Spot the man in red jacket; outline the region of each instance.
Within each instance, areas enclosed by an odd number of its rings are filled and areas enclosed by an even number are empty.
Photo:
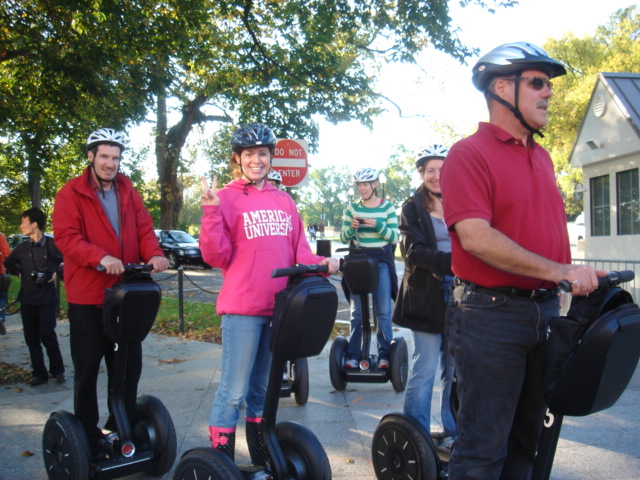
[[[68,181],[57,195],[52,219],[56,243],[64,258],[64,277],[69,310],[71,353],[75,371],[74,411],[87,433],[94,459],[99,460],[105,455],[101,448],[103,432],[98,426],[99,416],[97,393],[97,380],[101,360],[105,357],[110,385],[113,363],[113,344],[104,336],[102,316],[105,290],[118,282],[126,263],[150,263],[155,271],[164,271],[168,265],[154,233],[152,219],[129,179],[119,172],[121,154],[125,147],[123,135],[109,128],[102,128],[92,133],[87,140],[87,152],[89,165],[81,175]],[[141,372],[142,362],[141,342],[129,342],[128,369],[125,381],[125,407],[130,421],[134,422],[137,387]],[[110,414],[104,430],[115,430],[115,421]]]

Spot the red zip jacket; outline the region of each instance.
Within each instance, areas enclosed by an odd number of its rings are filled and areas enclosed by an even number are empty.
[[[64,278],[68,303],[103,306],[105,290],[119,280],[118,276],[96,271],[100,261],[106,254],[122,260],[123,264],[132,263],[147,263],[152,256],[164,256],[154,232],[152,218],[144,206],[141,198],[128,178],[122,174],[117,174],[116,183],[120,222],[120,239],[118,239],[94,190],[90,176],[90,167],[87,167],[81,176],[69,180],[57,194],[52,219],[54,234],[56,245],[64,256]]]

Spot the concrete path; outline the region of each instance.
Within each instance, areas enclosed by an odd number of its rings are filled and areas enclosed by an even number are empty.
[[[336,392],[330,384],[328,355],[330,344],[320,356],[309,359],[310,381],[310,398],[306,406],[297,406],[293,398],[282,399],[277,420],[294,420],[311,428],[324,446],[329,457],[334,479],[353,480],[373,480],[375,476],[371,464],[371,442],[374,431],[381,417],[388,413],[402,410],[403,394],[394,392],[391,384],[349,384],[345,391]],[[158,396],[170,411],[177,430],[179,456],[190,448],[207,445],[207,429],[210,404],[218,384],[221,349],[219,345],[152,334],[144,342],[144,366],[139,392]],[[615,406],[608,410],[588,417],[565,419],[552,476],[554,480],[578,480],[593,479],[630,480],[640,478],[640,376],[637,371],[630,386]],[[61,322],[57,329],[69,379],[63,386],[53,381],[37,387],[26,385],[0,386],[0,480],[38,480],[47,478],[43,465],[41,439],[44,425],[53,410],[73,411],[73,374],[69,351],[68,322]],[[29,368],[29,355],[23,339],[20,316],[14,315],[7,318],[7,335],[0,337],[0,360]],[[237,455],[239,462],[248,462],[248,456],[244,440],[243,425],[239,425]],[[106,420],[106,371],[99,376],[102,418]],[[436,388],[432,410],[437,413],[440,390]],[[410,343],[406,330],[396,330],[395,335],[405,336]],[[142,473],[127,478],[138,479],[150,478]]]

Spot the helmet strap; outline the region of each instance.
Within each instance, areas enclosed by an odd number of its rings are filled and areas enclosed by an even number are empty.
[[[519,100],[519,89],[521,76],[521,72],[518,72],[515,76],[515,98],[514,96],[515,106],[511,104],[487,88],[486,94],[509,109],[519,121],[531,134],[531,142],[533,142],[533,135],[538,135],[542,138],[545,138],[541,131],[530,126],[525,120],[518,106]]]

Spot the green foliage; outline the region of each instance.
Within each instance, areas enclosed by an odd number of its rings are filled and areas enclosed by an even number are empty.
[[[582,182],[582,170],[572,168],[569,164],[569,157],[582,120],[598,76],[599,72],[635,72],[640,61],[640,10],[638,6],[632,6],[615,12],[606,24],[599,27],[593,37],[576,38],[572,33],[559,40],[550,40],[543,46],[551,56],[560,60],[568,68],[568,75],[554,79],[554,95],[552,99],[548,124],[544,131],[545,138],[541,142],[551,153],[555,166],[559,184],[565,198],[565,205],[568,217],[573,218],[583,210],[582,202],[575,201],[572,194],[575,185]]]
[[[405,146],[398,145],[393,148],[393,152],[389,158],[387,167],[380,172],[385,174],[386,180],[384,187],[384,197],[397,208],[401,207],[406,199],[412,196],[419,183],[419,180],[415,171],[415,153],[407,150]],[[382,196],[382,185],[378,189],[378,195]]]
[[[299,189],[295,189],[298,196],[296,203],[305,224],[314,223],[318,224],[324,219],[325,226],[341,226],[343,211],[350,199],[349,190],[353,188],[350,170],[345,166],[340,167],[330,166],[310,170],[310,179],[309,186]]]

